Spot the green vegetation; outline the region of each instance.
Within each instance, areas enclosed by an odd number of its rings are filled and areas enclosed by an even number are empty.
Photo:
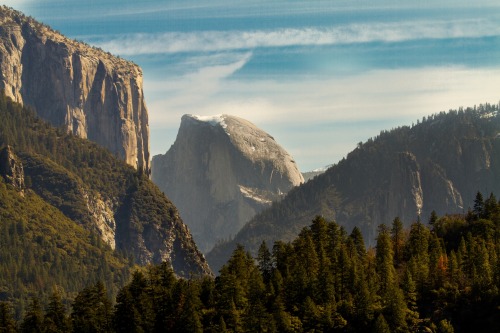
[[[31,111],[13,102],[2,93],[0,97],[0,150],[9,145],[17,163],[22,164],[24,180],[23,191],[13,186],[0,173],[0,301],[8,301],[15,317],[19,318],[29,307],[29,298],[37,297],[42,307],[49,302],[49,298],[56,290],[65,308],[79,291],[98,281],[102,282],[110,297],[115,297],[118,291],[130,278],[130,271],[137,263],[162,262],[168,254],[178,275],[201,274],[208,271],[207,264],[200,261],[201,256],[173,205],[146,176],[114,157],[111,153],[95,144],[54,128],[41,120]],[[105,205],[106,215],[111,217],[115,230],[116,251],[102,240],[94,208]],[[166,250],[169,245],[171,253]]]
[[[113,252],[110,247],[102,242],[99,236],[84,229],[65,216],[58,210],[44,201],[32,191],[26,191],[23,196],[0,178],[0,300],[11,301],[17,317],[26,310],[29,297],[36,296],[45,302],[55,289],[66,302],[74,298],[77,292],[91,283],[103,280],[111,295],[116,295],[118,288],[127,282],[132,267],[127,259]]]
[[[437,332],[499,332],[500,325],[500,204],[493,194],[485,200],[479,192],[475,198],[474,209],[463,215],[433,215],[432,225],[427,226],[417,220],[407,229],[402,228],[402,222],[396,217],[390,226],[380,225],[375,248],[366,249],[359,229],[355,227],[350,234],[335,223],[318,216],[290,243],[278,242],[270,249],[262,242],[255,259],[239,245],[216,279],[209,277],[186,280],[177,278],[169,265],[165,263],[135,272],[130,282],[120,290],[113,307],[103,284],[99,282],[82,290],[73,301],[71,312],[65,310],[57,293],[53,294],[44,312],[34,296],[20,324],[21,332],[68,331],[77,332]],[[0,328],[7,332],[15,332],[16,325],[12,319],[9,303],[0,303]]]

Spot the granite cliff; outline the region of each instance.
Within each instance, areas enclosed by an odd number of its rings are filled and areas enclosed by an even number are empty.
[[[467,212],[478,190],[486,194],[500,193],[500,118],[497,105],[483,105],[478,108],[463,109],[442,113],[425,118],[412,127],[405,126],[389,131],[382,131],[379,136],[361,144],[344,159],[313,179],[289,192],[283,200],[257,215],[245,225],[232,241],[219,245],[206,255],[213,270],[218,270],[238,243],[254,253],[264,239],[270,247],[275,240],[292,240],[317,214],[340,223],[349,233],[355,225],[361,230],[368,245],[373,245],[379,224],[390,225],[395,217],[399,217],[407,227],[419,217],[424,222],[428,220],[433,210],[438,214]]]
[[[52,29],[5,6],[0,6],[0,89],[4,90],[6,95],[15,101],[32,108],[43,118],[58,128],[62,126],[75,135],[95,142],[108,149],[118,157],[134,167],[149,173],[149,138],[148,115],[144,99],[142,85],[142,71],[137,65],[100,50],[67,38]]]
[[[218,240],[226,239],[237,233],[245,223],[251,219],[255,214],[283,197],[289,190],[303,182],[303,178],[291,156],[268,134],[246,120],[234,116],[224,115],[205,117],[185,115],[182,119],[180,128],[175,142],[166,154],[154,156],[152,162],[152,179],[159,187],[169,197],[179,210],[183,219],[192,231],[195,240],[202,251],[210,250]]]

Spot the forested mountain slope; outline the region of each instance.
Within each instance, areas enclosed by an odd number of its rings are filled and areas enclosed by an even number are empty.
[[[115,157],[111,153],[95,144],[67,133],[63,130],[53,128],[38,118],[30,111],[13,102],[2,94],[0,98],[0,169],[3,181],[10,190],[8,197],[13,195],[11,190],[16,189],[21,197],[19,203],[22,213],[29,214],[25,222],[29,227],[31,219],[40,219],[36,213],[23,212],[23,200],[27,200],[28,206],[32,197],[37,202],[54,210],[66,220],[65,224],[73,224],[93,233],[109,248],[110,254],[112,249],[142,265],[166,261],[170,263],[177,274],[187,276],[191,274],[211,274],[203,255],[197,249],[188,229],[183,223],[175,207],[145,175]],[[15,211],[7,210],[4,223],[16,223],[24,219]]]
[[[440,214],[468,211],[467,203],[472,202],[471,194],[480,191],[485,193],[500,192],[500,118],[497,105],[482,105],[477,107],[440,113],[426,118],[412,126],[405,126],[388,131],[382,131],[379,136],[361,144],[344,159],[321,175],[294,189],[281,201],[254,217],[236,236],[231,242],[218,245],[206,256],[215,271],[224,263],[238,242],[254,253],[261,241],[290,240],[316,215],[322,215],[335,221],[350,231],[355,225],[361,230],[368,244],[373,244],[378,224],[390,222],[398,215],[406,226],[419,217],[426,222],[433,210]]]
[[[134,266],[133,262],[122,254],[117,253],[104,243],[96,233],[88,231],[67,217],[59,210],[45,201],[32,190],[20,191],[0,176],[0,301],[10,301],[18,316],[26,309],[28,297],[37,296],[43,301],[56,290],[64,301],[72,300],[77,292],[90,284],[100,281],[106,286],[111,295],[116,295],[118,288],[126,283]]]

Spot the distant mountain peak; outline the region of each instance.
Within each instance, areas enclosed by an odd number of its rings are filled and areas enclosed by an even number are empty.
[[[293,158],[275,141],[273,137],[247,120],[231,115],[224,114],[212,116],[183,115],[176,141],[166,155],[158,155],[153,158],[153,180],[163,190],[179,209],[184,222],[189,226],[198,245],[204,250],[209,250],[218,240],[230,238],[256,213],[280,198],[293,187],[302,183],[303,179]]]

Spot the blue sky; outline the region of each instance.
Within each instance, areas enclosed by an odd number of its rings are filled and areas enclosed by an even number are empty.
[[[253,1],[221,0],[203,1],[197,0],[169,1],[91,0],[87,1],[63,0],[17,0],[2,2],[30,15],[69,36],[90,43],[135,62],[143,68],[146,100],[150,114],[151,148],[153,154],[165,153],[174,141],[182,115],[187,113],[203,115],[226,113],[244,117],[267,131],[294,156],[301,170],[306,171],[337,162],[360,142],[377,135],[380,131],[402,125],[409,125],[427,115],[445,110],[487,102],[498,103],[500,98],[500,3],[496,1],[367,1],[359,0],[333,1],[297,0]]]

